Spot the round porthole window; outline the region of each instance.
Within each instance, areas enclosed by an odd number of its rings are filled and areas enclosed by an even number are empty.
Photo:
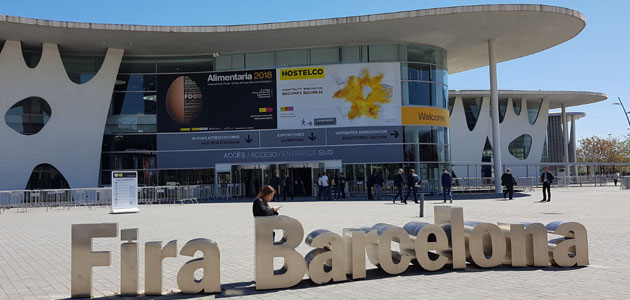
[[[50,119],[52,113],[49,104],[43,99],[39,97],[28,97],[14,104],[5,114],[5,121],[8,126],[19,133],[25,135],[32,135],[38,133],[46,124]]]

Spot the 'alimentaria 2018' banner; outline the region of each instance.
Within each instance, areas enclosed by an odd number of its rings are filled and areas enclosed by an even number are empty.
[[[158,132],[220,131],[262,129],[276,129],[276,81],[274,68],[266,70],[221,72],[179,75],[158,75],[158,96],[157,119]]]

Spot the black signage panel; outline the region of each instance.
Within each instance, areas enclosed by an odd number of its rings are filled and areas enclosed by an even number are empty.
[[[325,131],[324,129],[301,130],[297,129],[295,130],[273,130],[261,131],[261,147],[277,147],[300,146],[310,146],[325,145],[326,140]]]
[[[373,126],[371,127],[354,127],[332,128],[326,128],[327,136],[327,144],[330,145],[359,144],[371,144],[394,143],[403,143],[403,130],[402,126]]]
[[[362,146],[328,146],[306,147],[283,148],[216,150],[194,151],[176,151],[158,152],[158,168],[209,168],[214,167],[218,163],[230,163],[237,164],[242,163],[265,162],[317,161],[328,160],[341,160],[345,163],[376,163],[399,162],[403,161],[403,145],[390,144],[392,145],[381,145],[379,148],[379,153],[375,154],[373,148]]]
[[[157,134],[157,146],[160,151],[185,150],[208,149],[228,149],[251,148],[256,148],[260,147],[259,136],[260,131],[232,131],[230,132],[215,132],[195,133],[161,134]]]
[[[276,72],[272,69],[266,70],[221,72],[191,74],[159,75],[157,87],[157,126],[158,132],[227,131],[232,130],[271,129],[277,128],[276,95]]]

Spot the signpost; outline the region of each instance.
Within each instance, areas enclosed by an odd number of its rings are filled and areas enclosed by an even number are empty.
[[[112,171],[112,198],[111,213],[128,213],[139,212],[138,205],[138,176],[137,171]]]

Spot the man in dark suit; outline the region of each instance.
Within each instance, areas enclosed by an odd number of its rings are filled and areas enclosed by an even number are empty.
[[[408,191],[404,199],[403,203],[407,205],[407,200],[410,194],[413,193],[414,201],[416,203],[418,203],[417,198],[417,193],[418,187],[421,183],[421,181],[419,177],[415,174],[415,170],[411,168],[410,173],[410,174],[407,179],[407,183]]]
[[[276,191],[280,191],[280,186],[281,180],[278,176],[274,174],[270,181],[271,184],[270,184],[274,189]],[[279,199],[279,193],[277,192],[274,194],[273,200],[276,201],[280,200]]]
[[[341,193],[341,198],[344,199],[346,198],[345,190],[346,184],[346,179],[344,175],[344,173],[340,173],[340,175],[338,178],[338,185],[340,189]]]
[[[375,176],[374,174],[370,174],[368,177],[367,182],[367,192],[368,200],[373,200],[372,188],[374,185],[375,180]]]
[[[543,189],[543,199],[539,202],[550,202],[551,198],[551,195],[550,188],[553,181],[555,179],[552,173],[550,172],[548,167],[544,167],[544,170],[540,177],[540,182],[542,183]]]
[[[285,177],[283,181],[283,200],[286,201],[287,195],[289,195],[292,201],[293,199],[293,194],[290,190],[292,186],[291,181],[289,174],[285,174]]]
[[[396,199],[399,198],[400,198],[401,202],[403,201],[403,197],[402,193],[403,187],[404,182],[403,169],[399,169],[399,171],[396,175],[394,179],[394,186],[396,187],[397,191],[397,193],[393,199],[393,203],[395,203]]]
[[[441,178],[441,184],[443,188],[443,196],[444,202],[442,203],[446,203],[447,199],[447,195],[449,197],[450,201],[450,203],[453,203],[452,185],[453,179],[450,173],[449,173],[447,169],[444,169]]]

